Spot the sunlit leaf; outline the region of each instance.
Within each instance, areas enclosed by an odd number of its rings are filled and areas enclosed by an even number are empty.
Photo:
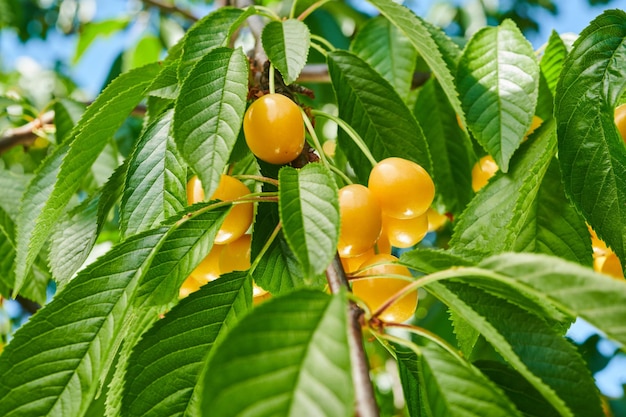
[[[262,43],[270,61],[281,74],[286,84],[291,84],[297,79],[307,61],[310,42],[310,33],[307,25],[300,21],[295,19],[288,19],[281,21],[273,21],[268,23],[264,28],[262,34]]]

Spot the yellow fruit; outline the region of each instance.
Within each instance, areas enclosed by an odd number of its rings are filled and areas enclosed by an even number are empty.
[[[426,212],[434,199],[435,191],[434,182],[426,170],[414,162],[401,158],[391,157],[381,161],[373,167],[368,180],[368,187],[373,195],[378,199],[383,213],[388,216],[400,219],[406,219],[416,217]]]
[[[610,252],[605,255],[598,256],[594,260],[594,269],[598,272],[606,274],[618,279],[624,279],[623,271],[620,260],[614,252]]]
[[[214,245],[209,253],[191,273],[190,275],[194,277],[198,281],[204,283],[217,279],[221,275],[220,266],[220,255],[224,247],[220,245]]]
[[[491,177],[493,177],[499,169],[499,168],[494,160],[490,155],[486,155],[481,158],[474,166],[472,170],[472,189],[476,192],[486,185]]]
[[[412,277],[410,272],[405,266],[388,264],[372,266],[381,262],[393,262],[398,260],[393,255],[385,254],[379,254],[373,256],[359,268],[365,270],[356,276],[372,276],[372,278],[360,279],[354,280],[352,284],[353,293],[363,300],[372,312],[373,312],[383,305],[388,299],[406,286],[411,282],[398,278],[384,278],[380,276],[391,274]],[[412,318],[416,309],[418,300],[416,291],[413,291],[391,304],[379,317],[384,321],[400,323]]]
[[[193,292],[197,291],[203,284],[190,275],[183,283],[179,291],[179,298],[183,298],[187,296]]]
[[[381,211],[379,203],[367,187],[359,184],[352,184],[341,188],[339,191],[339,205],[341,222],[338,249],[339,255],[343,257],[350,257],[360,255],[372,248],[380,236],[382,224]]]
[[[219,266],[222,273],[227,273],[235,271],[244,271],[250,269],[251,238],[251,235],[245,234],[238,239],[224,246],[219,259]]]
[[[428,217],[427,213],[421,214],[423,215],[408,219],[398,219],[383,215],[383,230],[392,246],[400,248],[408,248],[413,246],[422,240],[428,231]]]
[[[622,139],[626,142],[626,104],[622,104],[615,109],[615,113],[614,117],[615,123],[621,135]]]

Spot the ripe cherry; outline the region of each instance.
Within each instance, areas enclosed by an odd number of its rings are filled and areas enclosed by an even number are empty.
[[[382,262],[393,262],[398,260],[395,256],[387,254],[379,254],[373,256],[359,267],[364,270],[355,276],[373,276],[372,278],[353,280],[352,287],[353,293],[363,300],[372,312],[382,306],[388,299],[406,286],[410,284],[410,281],[398,278],[385,278],[379,276],[392,274],[411,277],[411,273],[406,267],[396,264],[388,264],[375,265]],[[412,291],[389,306],[380,316],[383,321],[401,323],[413,317],[418,301],[416,291]]]
[[[486,155],[479,159],[479,160],[474,166],[471,173],[472,177],[472,189],[476,192],[482,188],[488,183],[489,179],[495,175],[499,168],[495,161],[490,155]]]
[[[381,209],[379,203],[366,186],[358,184],[352,184],[344,187],[339,190],[339,205],[341,222],[338,249],[339,255],[343,257],[351,257],[360,255],[372,248],[375,244],[380,235],[382,226]]]
[[[219,262],[220,270],[224,273],[235,271],[244,271],[250,269],[251,238],[251,234],[245,234],[229,244],[224,245],[220,255]]]
[[[205,283],[217,279],[221,275],[220,266],[220,256],[223,249],[223,245],[214,245],[209,253],[191,273],[190,275],[200,282]]]
[[[380,161],[371,171],[368,183],[368,187],[378,200],[381,206],[382,212],[388,216],[403,219],[416,217],[426,212],[434,199],[435,187],[431,177],[426,170],[416,163],[405,159],[392,157]]]
[[[305,136],[304,121],[299,106],[284,95],[278,94],[266,94],[252,103],[245,114],[243,122],[244,135],[249,148],[255,156],[266,162],[274,164],[285,164],[294,160],[303,151]]]
[[[610,251],[606,255],[602,255],[595,257],[594,262],[594,270],[608,275],[618,279],[624,279],[624,275],[620,260],[614,252]]]
[[[240,204],[234,204],[224,221],[215,238],[214,243],[219,244],[225,244],[234,241],[243,235],[248,229],[252,223],[253,217],[253,203],[242,203]],[[250,190],[242,182],[237,179],[227,175],[222,175],[218,187],[209,200],[214,200],[231,201],[249,194]],[[195,175],[188,181],[187,188],[188,203],[191,204],[204,201],[204,194],[201,183]]]
[[[421,214],[423,215],[408,219],[398,219],[383,215],[383,232],[387,237],[391,245],[392,246],[400,248],[408,248],[413,246],[422,240],[428,231],[428,226],[429,226],[427,213]]]

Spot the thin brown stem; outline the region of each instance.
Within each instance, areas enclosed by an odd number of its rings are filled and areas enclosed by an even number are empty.
[[[22,145],[29,145],[33,143],[38,136],[34,132],[46,125],[51,124],[54,119],[54,111],[47,111],[37,118],[26,124],[6,131],[0,138],[0,155],[15,146]]]
[[[350,300],[348,315],[348,337],[352,367],[352,375],[356,399],[356,415],[359,417],[379,417],[379,412],[375,399],[375,395],[369,373],[369,367],[363,344],[362,326],[363,310],[355,303]],[[331,292],[336,293],[343,289],[350,291],[349,284],[338,254],[336,254],[332,262],[326,270],[326,274]]]
[[[191,21],[195,22],[199,20],[198,18],[188,11],[184,9],[179,8],[174,4],[170,4],[164,3],[158,0],[142,0],[143,3],[148,6],[155,7],[162,11],[166,13],[174,14],[178,14],[186,18]]]

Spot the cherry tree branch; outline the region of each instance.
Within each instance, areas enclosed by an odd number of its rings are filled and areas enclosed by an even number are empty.
[[[369,367],[363,344],[362,326],[363,310],[355,303],[350,300],[348,316],[349,323],[348,332],[348,339],[350,351],[350,357],[352,365],[352,376],[355,390],[356,402],[356,416],[361,417],[379,417],[379,411],[375,399],[375,395],[369,373]],[[326,274],[331,292],[336,293],[340,291],[344,288],[350,291],[350,287],[338,254],[336,254],[335,258],[326,270]]]
[[[142,0],[143,3],[148,6],[155,7],[162,11],[166,13],[174,14],[178,14],[193,22],[200,20],[198,18],[188,11],[184,9],[179,8],[174,4],[170,4],[164,3],[158,0]]]

